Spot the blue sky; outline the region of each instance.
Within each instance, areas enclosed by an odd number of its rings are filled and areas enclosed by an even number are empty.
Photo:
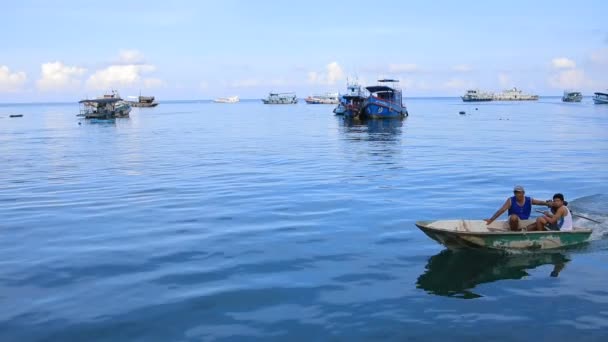
[[[78,1],[14,1],[4,4],[0,22],[0,36],[3,46],[0,56],[0,102],[74,101],[87,96],[94,97],[114,87],[124,96],[142,93],[155,95],[160,99],[206,99],[222,96],[238,95],[242,98],[259,98],[271,91],[295,91],[302,97],[313,93],[344,90],[346,78],[357,78],[368,85],[379,77],[399,78],[407,96],[460,96],[468,87],[497,91],[514,86],[543,95],[560,95],[564,89],[580,89],[587,94],[608,88],[608,25],[605,20],[608,4],[603,1],[511,1],[507,2],[451,1],[384,1],[376,3],[365,1],[287,1],[100,1],[93,3]]]

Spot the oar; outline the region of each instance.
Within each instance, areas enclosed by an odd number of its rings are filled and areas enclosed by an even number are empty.
[[[602,222],[592,219],[582,215],[575,214],[571,212],[572,216],[579,217],[599,224],[602,223]],[[538,210],[534,210],[539,213],[543,213],[544,215],[544,211]]]

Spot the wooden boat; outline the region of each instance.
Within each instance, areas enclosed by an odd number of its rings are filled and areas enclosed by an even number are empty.
[[[87,119],[101,119],[99,120],[107,119],[128,117],[131,110],[131,106],[120,98],[115,98],[107,97],[109,98],[89,99],[78,101],[82,105],[79,116],[83,116]]]
[[[391,118],[403,118],[409,115],[405,106],[402,102],[402,92],[400,88],[397,88],[395,84],[399,82],[398,80],[390,79],[382,79],[377,81],[382,85],[365,87],[370,94],[370,95],[361,106],[361,111],[357,114],[362,118],[378,119]],[[383,85],[390,82],[391,86]]]
[[[130,106],[133,107],[155,107],[159,104],[156,102],[154,102],[155,98],[154,96],[143,96],[139,95],[141,96],[135,97],[132,98],[137,98],[137,101],[127,101]]]
[[[456,249],[469,248],[507,251],[512,250],[543,250],[563,248],[587,242],[592,232],[590,229],[575,228],[571,231],[555,231],[529,232],[524,230],[520,231],[510,231],[507,221],[496,221],[488,226],[484,220],[443,220],[439,221],[422,221],[416,222],[416,226],[432,239],[444,245],[450,249]],[[520,220],[520,229],[536,221],[534,220]]]
[[[369,95],[366,90],[362,88],[358,81],[351,82],[347,81],[347,92],[339,97],[340,103],[333,111],[336,115],[342,115],[353,118],[358,116],[362,111],[362,107]]]
[[[313,95],[306,98],[305,101],[308,104],[339,104],[339,94],[337,93],[327,93],[325,94]]]
[[[563,102],[581,102],[583,98],[583,96],[581,92],[575,91],[564,91],[564,93],[562,99]]]
[[[595,92],[594,95],[593,100],[595,104],[608,104],[608,93],[599,92]]]
[[[287,92],[289,93],[269,93],[269,95],[266,99],[262,99],[262,100],[264,104],[297,104],[298,100],[296,94],[292,92]]]

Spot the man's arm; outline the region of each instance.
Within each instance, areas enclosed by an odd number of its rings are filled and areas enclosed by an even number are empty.
[[[505,211],[509,209],[511,205],[511,200],[512,199],[508,198],[507,199],[501,208],[496,211],[492,217],[484,220],[488,225],[492,223],[495,219],[502,215]]]
[[[532,198],[531,200],[531,204],[534,205],[538,205],[549,206],[551,202],[552,201],[547,200],[543,201],[544,200],[539,200]]]
[[[545,218],[549,223],[554,224],[561,218],[565,216],[565,209],[564,207],[560,207],[556,212],[554,215],[550,216],[545,215]]]

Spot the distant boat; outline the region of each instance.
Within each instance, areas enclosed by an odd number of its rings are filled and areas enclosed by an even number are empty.
[[[316,95],[310,96],[305,99],[306,103],[309,104],[337,104],[340,102],[339,99],[339,94],[337,93],[325,93],[327,94]]]
[[[343,115],[351,117],[357,116],[361,110],[363,104],[369,95],[365,89],[362,89],[361,85],[357,81],[350,83],[347,82],[347,93],[340,97],[340,104],[332,111],[337,115]]]
[[[365,87],[370,94],[367,99],[363,102],[359,115],[360,118],[378,119],[393,118],[402,118],[408,115],[407,109],[402,102],[402,93],[401,89],[396,87],[395,83],[399,82],[398,80],[390,79],[378,79],[379,85]],[[384,85],[389,82],[391,86]]]
[[[537,95],[528,94],[524,93],[520,90],[514,87],[514,88],[506,90],[498,94],[494,94],[493,99],[495,101],[533,101],[538,100],[539,96]]]
[[[154,102],[155,98],[154,96],[141,96],[141,95],[137,97],[138,101],[128,101],[129,104],[133,107],[154,107],[158,105],[158,103]]]
[[[213,102],[218,103],[238,103],[240,100],[238,96],[231,96],[233,97],[228,97],[218,98],[214,99]]]
[[[564,93],[562,99],[563,102],[581,102],[583,97],[582,93],[575,91],[564,91]]]
[[[608,93],[599,92],[595,92],[594,95],[593,100],[595,104],[608,104]]]
[[[298,100],[296,94],[292,92],[288,92],[290,93],[269,93],[269,95],[266,99],[262,99],[263,103],[266,104],[297,104]]]
[[[461,97],[464,102],[481,102],[492,101],[494,98],[494,94],[492,93],[487,92],[483,92],[477,89],[471,89],[466,91],[465,95]]]

